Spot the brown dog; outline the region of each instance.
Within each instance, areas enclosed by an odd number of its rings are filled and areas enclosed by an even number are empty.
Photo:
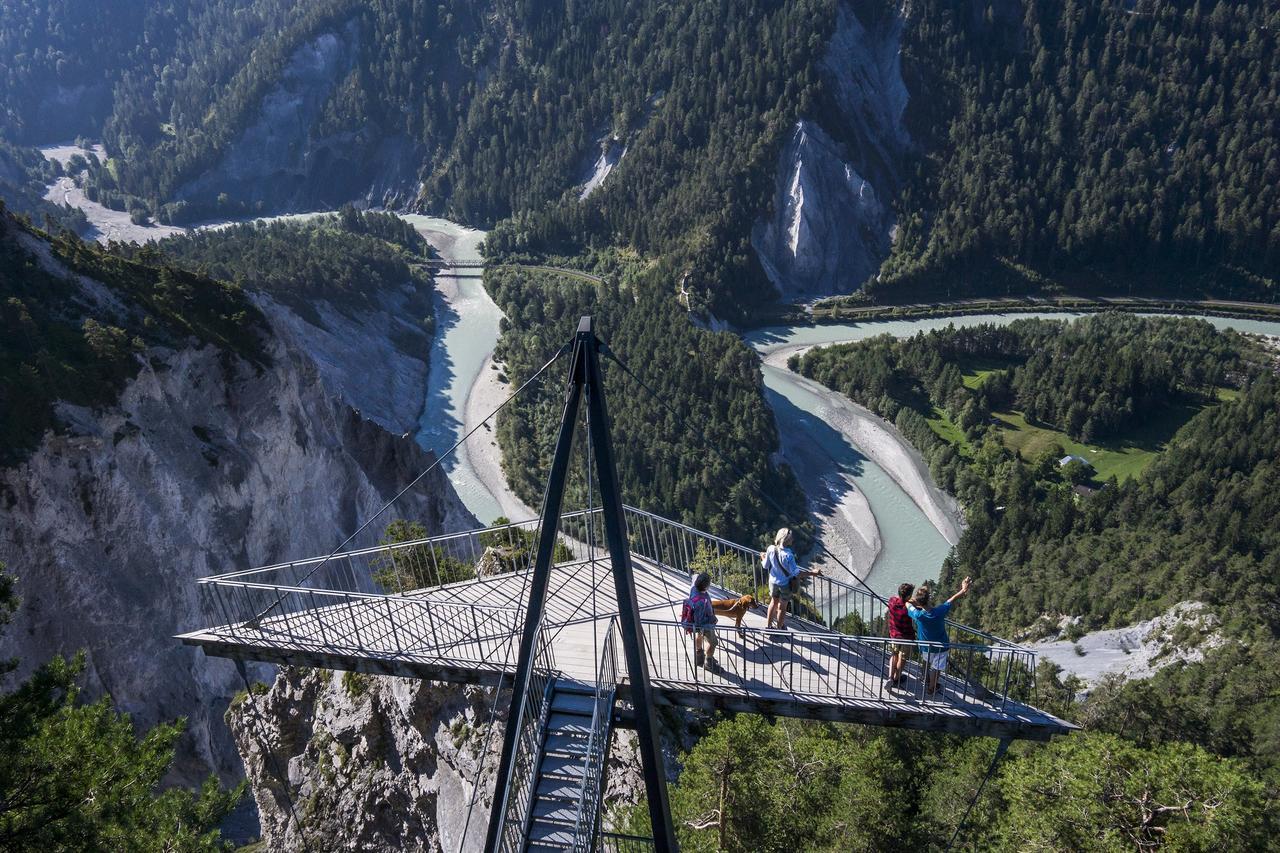
[[[745,595],[736,599],[712,600],[713,610],[717,616],[722,615],[728,616],[734,619],[735,626],[740,634],[746,633],[742,627],[742,621],[746,614],[756,603],[753,595]]]

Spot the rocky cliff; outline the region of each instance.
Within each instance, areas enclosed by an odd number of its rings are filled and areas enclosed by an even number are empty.
[[[18,576],[22,605],[3,640],[0,656],[17,655],[28,667],[54,654],[86,650],[89,695],[107,693],[142,726],[185,714],[191,720],[176,772],[189,781],[213,768],[230,778],[241,775],[240,760],[221,716],[240,682],[232,666],[180,645],[171,636],[200,625],[194,580],[202,575],[329,550],[432,461],[413,441],[382,428],[404,422],[404,412],[377,411],[377,396],[364,396],[358,413],[342,393],[367,366],[354,356],[366,343],[358,337],[348,339],[348,360],[337,347],[323,367],[276,313],[268,338],[269,367],[257,368],[215,346],[153,347],[139,355],[143,366],[111,406],[97,410],[61,405],[62,430],[51,434],[21,463],[0,472],[0,557]],[[457,529],[473,524],[443,474],[434,474],[396,508],[396,515],[421,519],[431,530]],[[81,278],[88,299],[104,299],[102,285]]]
[[[901,119],[908,100],[898,54],[905,7],[898,14],[868,27],[843,1],[837,8],[837,25],[822,64],[833,111],[798,122],[780,157],[770,214],[758,221],[752,232],[752,243],[765,270],[784,300],[801,301],[855,290],[876,272],[889,250],[894,220],[891,205],[897,190],[899,165],[909,141]]]
[[[353,71],[361,46],[362,32],[358,20],[352,20],[298,47],[285,65],[275,85],[264,94],[247,127],[230,143],[218,164],[176,192],[176,201],[192,203],[197,210],[206,210],[223,194],[255,209],[276,210],[333,208],[353,199],[364,198],[372,204],[393,207],[410,201],[418,192],[418,169],[423,155],[406,136],[385,133],[371,123],[338,131],[325,128],[323,112],[336,87]]]
[[[262,836],[274,850],[310,850],[467,852],[482,851],[509,700],[505,694],[499,697],[497,717],[490,715],[494,692],[486,688],[318,670],[285,668],[269,689],[238,699],[226,716],[241,753],[261,816]],[[644,790],[633,731],[615,731],[606,774],[606,816],[639,801]],[[669,771],[676,770],[676,743],[688,749],[690,716],[678,714],[669,717],[681,730],[664,730]],[[469,807],[479,778],[475,809]]]

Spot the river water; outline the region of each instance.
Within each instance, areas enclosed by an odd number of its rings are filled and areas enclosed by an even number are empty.
[[[764,382],[780,431],[804,431],[829,457],[832,470],[844,472],[865,495],[879,529],[882,548],[865,581],[880,594],[890,594],[900,582],[936,578],[941,563],[950,550],[950,543],[903,488],[882,468],[857,447],[809,413],[821,410],[823,402],[802,379],[783,367],[764,364]],[[988,323],[1007,324],[1021,318],[1036,317],[1063,320],[1082,315],[1057,313],[994,314],[811,326],[772,327],[753,331],[744,339],[763,356],[784,354],[814,346],[861,340],[883,334],[902,337],[951,325],[965,327]],[[1280,336],[1280,323],[1245,319],[1202,317],[1219,329],[1231,328],[1241,332]]]
[[[963,327],[987,323],[1006,324],[1029,316],[1065,320],[1081,314],[1057,313],[992,314],[810,326],[769,327],[746,334],[745,341],[770,362],[762,365],[766,393],[781,432],[804,436],[807,446],[824,456],[834,476],[809,489],[810,501],[830,504],[832,482],[847,480],[862,494],[878,529],[880,549],[865,579],[874,590],[885,595],[902,582],[933,578],[952,545],[913,497],[861,447],[824,421],[817,413],[830,413],[826,392],[785,369],[785,355],[808,347],[855,341],[883,334],[903,337],[951,325]],[[456,275],[439,274],[435,297],[437,332],[431,350],[428,389],[416,439],[439,456],[449,450],[467,431],[467,400],[480,384],[499,335],[502,313],[489,297],[478,275]],[[478,474],[479,453],[496,454],[491,435],[483,430],[442,463],[466,508],[485,524],[503,512],[503,497]],[[434,217],[405,216],[448,260],[476,260],[485,233]],[[1206,317],[1215,327],[1280,337],[1280,322]],[[80,204],[104,235],[125,228],[94,205]],[[148,240],[167,236],[168,230],[152,227],[115,235],[124,239]],[[48,157],[66,153],[61,149],[50,148]]]
[[[466,417],[467,401],[489,360],[500,333],[502,313],[486,292],[478,270],[439,271],[434,296],[436,331],[430,355],[430,369],[427,394],[416,437],[420,445],[441,457],[469,431]],[[480,452],[480,441],[490,441],[490,433],[482,428],[482,434],[458,447],[442,464],[462,502],[484,525],[503,514],[501,502],[480,477],[473,454]],[[449,262],[478,260],[485,232],[461,226],[445,219],[416,215],[403,215],[437,250]]]

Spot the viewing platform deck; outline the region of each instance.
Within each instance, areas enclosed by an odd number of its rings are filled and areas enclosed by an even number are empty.
[[[738,598],[736,586],[754,589],[760,579],[756,552],[656,516],[628,509],[633,565],[654,702],[985,736],[1043,740],[1076,727],[1033,707],[1035,654],[1015,644],[951,623],[950,665],[935,696],[925,696],[920,654],[914,654],[904,689],[892,688],[886,680],[891,649],[887,638],[869,635],[883,622],[883,604],[868,592],[825,576],[809,579],[785,630],[766,630],[763,605],[748,610],[740,632],[721,616],[718,674],[694,666],[692,641],[677,622],[694,569],[712,572],[713,598]],[[356,551],[207,578],[199,582],[210,627],[180,636],[213,656],[468,683],[509,684],[515,670],[536,525],[535,521]],[[601,648],[618,615],[613,582],[606,558],[596,563],[590,545],[599,521],[589,512],[566,514],[542,623],[541,639],[557,676],[590,683],[597,680]],[[475,568],[482,576],[442,585],[432,583]],[[618,694],[625,699],[630,685],[624,668],[618,674]]]

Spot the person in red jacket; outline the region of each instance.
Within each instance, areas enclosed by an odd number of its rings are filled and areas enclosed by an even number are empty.
[[[898,594],[888,600],[887,624],[891,650],[890,672],[889,677],[890,686],[900,686],[905,677],[904,671],[909,651],[915,645],[916,633],[914,622],[908,614],[907,605],[915,589],[914,584],[904,583],[898,587]]]

